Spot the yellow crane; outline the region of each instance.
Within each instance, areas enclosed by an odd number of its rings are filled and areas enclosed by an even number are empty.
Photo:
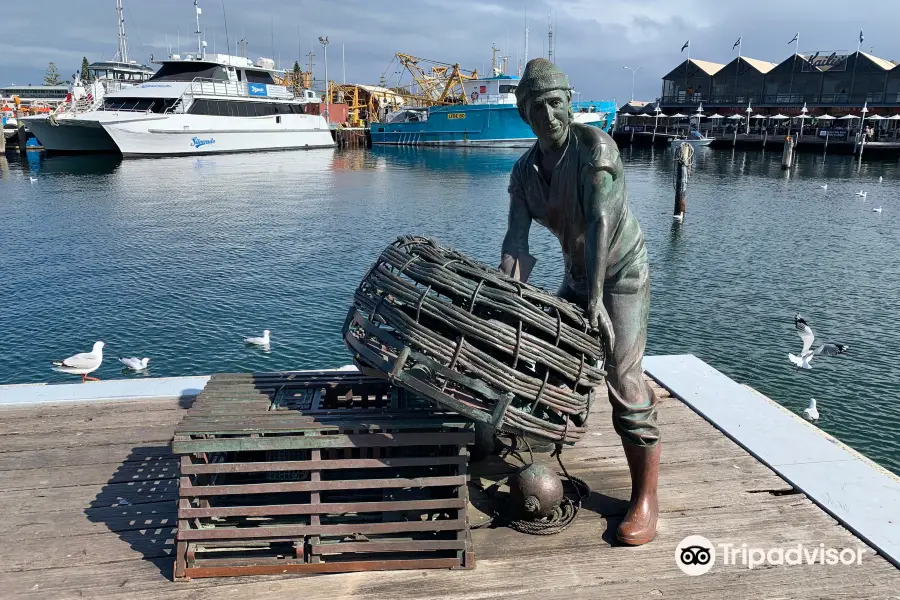
[[[409,72],[419,89],[418,98],[424,105],[467,104],[469,100],[462,82],[478,78],[478,70],[470,71],[463,70],[458,63],[452,64],[439,62],[402,53],[396,53],[395,57],[404,68]]]

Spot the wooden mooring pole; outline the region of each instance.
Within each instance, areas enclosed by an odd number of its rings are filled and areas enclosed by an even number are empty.
[[[737,132],[737,128],[734,129],[733,143],[733,147],[737,146],[736,145]]]
[[[830,131],[826,130],[826,133],[824,145],[823,156],[827,154],[827,150],[829,139],[829,137]]]
[[[5,134],[1,128],[0,130],[0,156],[3,156],[5,154],[6,146],[6,138]]]
[[[794,141],[792,137],[788,134],[785,138],[783,149],[783,152],[781,168],[784,170],[790,169],[793,163]]]
[[[681,143],[676,150],[674,158],[675,168],[674,176],[675,200],[673,212],[673,218],[679,221],[683,221],[686,210],[686,192],[687,182],[693,162],[693,147],[686,143]]]
[[[25,129],[25,126],[22,120],[23,116],[21,111],[16,111],[16,115],[18,127],[17,132],[19,151],[23,156],[26,154],[27,148],[27,133]]]
[[[766,130],[765,129],[762,144],[762,148],[764,151],[767,145],[767,141],[768,131]]]

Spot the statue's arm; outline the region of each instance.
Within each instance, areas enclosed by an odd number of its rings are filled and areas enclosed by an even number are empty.
[[[624,207],[621,186],[618,180],[621,174],[621,163],[604,158],[593,162],[585,176],[583,195],[585,204],[584,211],[587,224],[585,240],[585,262],[589,284],[588,317],[593,328],[603,330],[612,347],[615,339],[611,321],[603,304],[603,294],[613,230],[621,215],[619,213]]]
[[[508,227],[502,245],[500,270],[506,274],[522,281],[526,281],[536,261],[529,253],[529,244],[528,239],[532,218],[525,199],[524,191],[515,168],[510,176],[509,197]]]

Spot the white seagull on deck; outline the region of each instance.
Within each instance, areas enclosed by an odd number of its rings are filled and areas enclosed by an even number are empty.
[[[811,398],[810,403],[808,408],[804,409],[804,414],[806,418],[812,421],[819,421],[819,412],[818,412],[815,398]]]
[[[803,343],[803,348],[799,356],[788,353],[789,360],[798,368],[811,369],[810,362],[815,355],[836,356],[845,352],[850,348],[846,344],[826,343],[813,350],[812,345],[815,338],[814,334],[807,322],[798,313],[795,317],[795,325],[799,335]]]
[[[882,206],[880,206],[876,208],[873,208],[873,212],[882,213]]]
[[[147,369],[150,358],[141,358],[132,357],[128,358],[119,358],[119,361],[123,364],[129,369],[135,371],[142,371]]]
[[[262,337],[248,337],[244,339],[245,343],[258,346],[270,346],[270,330],[264,330]]]
[[[828,184],[827,184],[820,186],[823,190],[827,191],[828,187]]]
[[[104,342],[98,340],[94,344],[91,352],[77,354],[61,361],[54,361],[55,371],[70,374],[81,375],[83,384],[86,380],[99,381],[99,379],[94,377],[88,377],[88,374],[98,369],[102,363]]]
[[[864,200],[867,196],[867,191],[860,190],[856,195],[863,198]]]

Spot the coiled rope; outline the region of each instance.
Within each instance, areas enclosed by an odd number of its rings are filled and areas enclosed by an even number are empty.
[[[562,445],[557,444],[551,457],[555,456],[561,469],[557,474],[573,489],[575,496],[574,500],[567,494],[562,501],[547,517],[533,520],[525,520],[512,518],[513,509],[508,498],[506,503],[499,506],[500,502],[496,495],[500,487],[508,482],[509,478],[533,464],[533,454],[527,439],[511,435],[512,443],[504,448],[505,455],[515,457],[524,464],[513,473],[486,488],[480,488],[495,504],[495,508],[486,522],[470,526],[471,529],[479,529],[487,527],[495,523],[505,525],[516,531],[531,535],[552,535],[560,533],[570,527],[577,515],[585,498],[589,496],[591,491],[589,485],[582,479],[569,474],[561,459]],[[519,439],[524,442],[529,454],[529,461],[525,460],[518,451]]]

